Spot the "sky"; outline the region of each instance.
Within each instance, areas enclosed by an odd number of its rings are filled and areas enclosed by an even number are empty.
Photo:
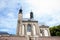
[[[29,18],[30,16],[29,17],[31,10],[34,14],[34,19],[38,20],[39,22],[39,26],[40,24],[43,25],[41,24],[47,25],[51,27],[51,26],[55,26],[60,24],[60,0],[0,0],[0,31],[8,32],[8,33],[12,34],[16,34],[16,32],[17,22],[19,9],[22,7],[23,13],[23,18]]]

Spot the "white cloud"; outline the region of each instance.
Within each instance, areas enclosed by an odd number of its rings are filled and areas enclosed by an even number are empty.
[[[7,15],[8,17],[13,18],[15,17],[13,12],[9,12]]]
[[[15,22],[17,22],[16,19],[5,18],[1,18],[3,19],[0,19],[0,26],[6,28],[4,27],[9,28],[16,28],[17,23]],[[16,24],[16,25],[15,26],[15,24]]]
[[[60,18],[59,20],[60,16],[60,11],[59,13],[60,9],[60,0],[25,0],[23,4],[23,6],[25,2],[28,6],[29,4],[28,8],[30,12],[32,8],[32,11],[33,9],[35,19],[38,19],[41,23],[41,20],[45,23],[46,23],[50,26],[58,24],[59,24],[60,20],[59,22]],[[40,19],[41,17],[42,19]],[[26,9],[27,9],[27,8],[26,7]],[[45,19],[45,17],[46,17],[46,18]],[[50,24],[51,24],[52,25],[50,25]]]

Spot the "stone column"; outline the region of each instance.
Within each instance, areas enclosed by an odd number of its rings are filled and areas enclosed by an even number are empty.
[[[25,24],[24,33],[26,36],[27,34],[27,24]]]
[[[33,23],[32,27],[33,29],[33,35],[36,36],[36,27]]]
[[[22,25],[20,25],[19,30],[19,34],[21,37],[22,33]]]
[[[48,36],[51,36],[50,33],[49,27],[47,30],[48,30]]]
[[[35,24],[36,28],[36,36],[40,35],[40,30],[38,24]]]
[[[24,36],[24,25],[22,25],[22,36]]]
[[[31,26],[31,36],[34,36],[33,25],[32,23]]]

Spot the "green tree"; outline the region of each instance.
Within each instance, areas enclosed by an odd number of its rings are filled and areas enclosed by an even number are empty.
[[[56,26],[50,27],[50,30],[51,36],[60,36],[60,25]]]

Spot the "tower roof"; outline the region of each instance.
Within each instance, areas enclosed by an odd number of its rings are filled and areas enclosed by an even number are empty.
[[[22,13],[22,7],[19,11],[19,13]]]
[[[30,19],[34,18],[33,17],[33,12],[31,10],[30,15]]]

